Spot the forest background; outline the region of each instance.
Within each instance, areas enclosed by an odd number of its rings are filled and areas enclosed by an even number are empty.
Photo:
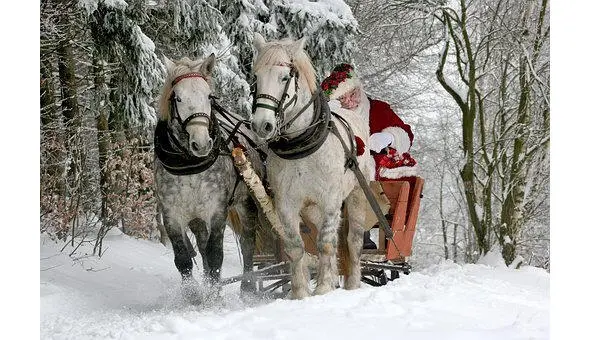
[[[41,231],[65,242],[95,242],[95,253],[102,254],[102,236],[113,226],[130,235],[149,239],[158,238],[158,217],[153,190],[152,165],[153,161],[152,132],[158,115],[153,106],[165,74],[161,56],[199,58],[214,52],[218,58],[215,79],[218,95],[227,108],[248,118],[251,108],[250,90],[252,82],[253,34],[258,31],[269,39],[308,37],[307,49],[321,77],[339,62],[354,62],[369,95],[388,101],[404,120],[413,126],[416,136],[412,151],[426,180],[414,257],[420,265],[443,258],[469,263],[493,249],[499,249],[508,265],[528,264],[549,269],[549,175],[550,113],[549,5],[547,0],[498,1],[405,1],[365,0],[338,1],[216,0],[116,0],[42,0],[40,22],[40,95],[41,131],[40,184]]]

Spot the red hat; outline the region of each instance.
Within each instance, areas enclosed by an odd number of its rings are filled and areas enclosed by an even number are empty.
[[[335,67],[329,76],[321,82],[321,86],[326,96],[331,100],[339,98],[339,97],[361,85],[360,81],[350,64],[342,63]]]

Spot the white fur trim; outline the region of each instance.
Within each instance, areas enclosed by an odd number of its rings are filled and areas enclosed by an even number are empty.
[[[330,100],[328,103],[331,110],[332,111],[336,111],[342,107],[340,101],[336,100]]]
[[[401,154],[409,151],[411,145],[410,138],[407,132],[403,129],[399,127],[388,127],[384,129],[383,128],[382,132],[387,132],[393,135],[394,139],[394,143],[391,145]]]
[[[385,178],[396,179],[404,177],[414,177],[419,176],[419,172],[418,165],[412,166],[414,167],[404,166],[396,168],[383,168],[383,167],[379,169],[380,176]]]
[[[331,100],[338,99],[339,97],[352,90],[360,86],[361,85],[359,79],[355,76],[351,77],[353,78],[348,78],[341,82],[336,89],[335,88],[329,96],[330,101]]]
[[[368,142],[370,150],[377,152],[379,152],[386,147],[396,142],[393,135],[391,133],[383,132],[376,132],[378,133],[371,134]]]

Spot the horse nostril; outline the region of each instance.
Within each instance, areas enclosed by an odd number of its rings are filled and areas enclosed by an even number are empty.
[[[191,148],[195,151],[198,151],[199,147],[198,149],[198,144],[196,142],[192,142],[191,144]]]
[[[268,133],[273,131],[273,125],[271,123],[267,122],[266,122],[263,127],[263,130],[264,128],[265,132],[269,132]]]
[[[209,139],[208,146],[208,148],[212,148],[213,147],[213,143],[212,139]]]

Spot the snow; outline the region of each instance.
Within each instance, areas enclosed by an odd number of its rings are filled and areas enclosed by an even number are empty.
[[[290,3],[290,11],[299,12],[303,15],[305,13],[309,13],[316,17],[321,17],[334,22],[340,23],[344,26],[351,23],[357,26],[357,21],[353,15],[349,6],[342,0],[320,0],[316,1],[302,0],[292,0]]]
[[[496,268],[501,268],[506,267],[505,262],[500,251],[496,245],[493,249],[478,259],[477,263],[485,265]]]
[[[174,266],[172,250],[152,241],[133,239],[114,230],[105,239],[106,253],[100,258],[88,255],[92,248],[84,243],[70,259],[71,247],[59,252],[62,246],[42,234],[40,243],[41,339],[307,339],[324,337],[344,339],[383,339],[390,331],[400,339],[549,339],[549,272],[533,267],[510,269],[490,259],[479,264],[460,265],[447,261],[404,276],[381,287],[364,286],[354,291],[339,289],[328,294],[295,301],[281,299],[248,303],[240,301],[238,283],[225,286],[220,299],[198,306],[185,302],[180,292],[180,277]],[[223,277],[240,274],[241,268],[235,236],[226,228]]]
[[[123,0],[78,0],[77,6],[86,10],[86,15],[91,15],[98,7],[98,5],[101,1],[107,8],[111,8],[123,10],[129,5]]]

